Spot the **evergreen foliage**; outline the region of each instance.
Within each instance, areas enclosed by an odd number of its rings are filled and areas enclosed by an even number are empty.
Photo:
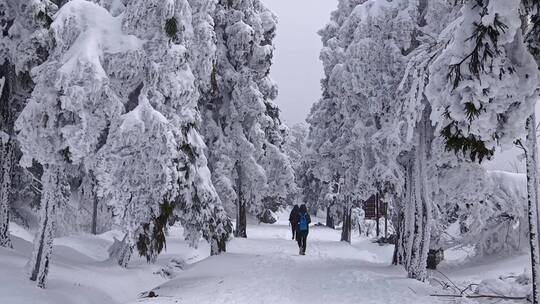
[[[165,30],[168,37],[172,39],[175,39],[178,31],[178,27],[176,18],[175,17],[171,17],[173,18],[168,19],[165,24]]]
[[[153,263],[156,261],[157,257],[166,247],[166,237],[168,233],[167,227],[175,223],[174,212],[174,206],[172,203],[165,201],[160,206],[159,215],[152,215],[151,222],[149,223],[142,224],[142,230],[139,234],[138,240],[136,246],[140,256],[144,256],[149,263]]]

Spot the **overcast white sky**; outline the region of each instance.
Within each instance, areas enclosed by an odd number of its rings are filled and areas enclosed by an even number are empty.
[[[278,27],[277,36],[275,41],[276,49],[274,56],[274,64],[271,71],[272,77],[279,85],[279,95],[276,101],[281,110],[281,116],[285,123],[292,125],[305,120],[312,104],[321,97],[320,81],[323,76],[322,64],[318,59],[322,44],[317,33],[330,19],[330,14],[337,6],[337,0],[262,0],[267,6],[275,12],[278,17]]]
[[[272,77],[279,85],[279,96],[275,102],[280,106],[282,121],[291,126],[305,120],[313,103],[317,101],[321,95],[320,81],[323,76],[322,64],[318,58],[322,45],[317,32],[330,20],[330,14],[337,6],[337,0],[261,0],[275,12],[279,19],[277,36],[275,41],[276,49],[274,56],[274,64],[271,71]],[[497,150],[495,160],[483,164],[489,169],[513,171],[511,163],[515,161],[518,150],[512,149],[508,151]],[[524,173],[524,166],[521,162],[520,171]]]

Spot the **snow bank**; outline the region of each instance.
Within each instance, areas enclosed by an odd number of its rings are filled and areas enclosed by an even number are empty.
[[[206,245],[198,250],[189,247],[183,239],[183,230],[177,226],[171,228],[166,252],[159,257],[156,264],[147,264],[145,259],[134,258],[127,269],[120,268],[115,264],[107,261],[107,247],[111,244],[114,236],[123,235],[120,231],[110,231],[100,235],[84,235],[58,238],[54,240],[54,250],[47,289],[40,289],[31,284],[23,270],[32,250],[32,234],[16,224],[10,223],[14,247],[13,251],[0,247],[0,303],[19,304],[27,303],[56,304],[72,303],[81,304],[110,304],[123,303],[137,299],[140,293],[150,289],[157,285],[162,284],[167,281],[160,273],[161,269],[165,267],[171,259],[179,259],[191,264],[206,258],[210,248]]]

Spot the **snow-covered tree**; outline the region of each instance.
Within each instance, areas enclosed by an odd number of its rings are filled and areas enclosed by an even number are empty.
[[[531,250],[533,270],[533,302],[538,303],[540,299],[538,284],[540,285],[538,259],[538,185],[536,155],[536,127],[534,110],[538,94],[538,66],[534,59],[538,37],[526,40],[527,33],[537,32],[537,23],[528,21],[537,19],[539,4],[535,1],[498,1],[465,1],[460,4],[460,16],[456,21],[449,24],[439,39],[444,48],[438,55],[429,70],[431,75],[427,93],[432,102],[434,111],[433,116],[441,120],[438,128],[445,139],[447,148],[468,153],[471,159],[480,161],[493,155],[496,145],[506,146],[523,136],[527,129],[526,143],[521,145],[524,149],[527,160],[527,170]]]
[[[305,195],[310,194],[311,198],[307,200],[312,209],[326,208],[327,214],[327,226],[332,227],[334,226],[333,207],[336,202],[333,193],[336,189],[332,186],[337,183],[342,176],[344,169],[339,161],[341,150],[335,147],[343,147],[344,143],[337,143],[341,139],[345,139],[342,135],[345,129],[344,124],[344,107],[341,101],[341,94],[334,92],[331,78],[334,72],[341,68],[345,55],[346,44],[341,42],[340,30],[349,15],[356,5],[364,1],[339,1],[337,10],[333,12],[330,23],[319,32],[323,43],[323,49],[320,56],[324,66],[325,77],[322,81],[323,98],[313,106],[307,120],[310,126],[307,143],[306,162],[305,172],[300,173],[304,180],[301,184]],[[349,164],[353,167],[358,164]]]
[[[288,159],[283,151],[285,129],[279,119],[279,109],[270,101],[276,97],[277,88],[268,75],[273,54],[272,40],[275,36],[276,18],[259,0],[237,1],[224,1],[218,1],[213,15],[217,45],[216,52],[216,60],[210,75],[210,82],[212,94],[199,100],[204,112],[203,117],[204,124],[203,133],[208,149],[209,161],[213,180],[220,197],[228,211],[236,213],[236,236],[246,237],[246,212],[259,216],[264,210],[264,202],[270,200],[282,202],[294,186],[294,175]]]
[[[197,131],[200,123],[197,101],[211,74],[202,77],[212,64],[204,55],[190,57],[212,32],[213,26],[208,18],[214,7],[208,3],[193,0],[193,12],[188,1],[158,2],[138,1],[124,4],[118,1],[91,1],[76,0],[66,3],[57,0],[62,9],[52,18],[55,6],[48,2],[29,1],[29,5],[17,5],[9,1],[1,3],[8,13],[2,21],[4,26],[10,26],[7,37],[2,36],[2,60],[25,72],[44,61],[32,74],[36,87],[17,124],[23,155],[21,164],[28,167],[37,163],[44,169],[43,178],[59,180],[56,186],[69,184],[79,188],[60,192],[56,191],[56,196],[69,195],[90,205],[76,207],[82,210],[92,209],[92,231],[96,232],[99,198],[95,196],[98,179],[101,197],[116,210],[127,211],[116,218],[128,232],[122,253],[124,265],[128,260],[138,231],[159,217],[160,207],[166,201],[174,203],[176,214],[184,226],[187,238],[193,246],[203,237],[212,244],[212,254],[223,252],[232,227],[212,184],[206,160],[204,142]],[[29,266],[31,277],[44,286],[51,249],[42,250],[52,244],[56,215],[73,208],[65,197],[59,199],[53,195],[52,183],[42,183],[42,213],[40,230],[48,233],[37,233],[35,255]],[[2,148],[13,132],[2,132]],[[72,225],[78,219],[71,219],[62,224]],[[5,216],[7,232],[7,208],[1,208]],[[127,164],[133,165],[137,170],[129,172]],[[142,131],[148,137],[139,137],[135,132]],[[194,77],[190,64],[198,68]],[[20,21],[8,19],[20,15]],[[26,42],[26,35],[34,40]],[[126,179],[129,174],[134,178]]]
[[[29,101],[17,121],[18,136],[23,154],[21,163],[28,168],[35,160],[44,167],[44,176],[49,182],[42,181],[41,223],[36,237],[34,254],[30,264],[30,275],[32,280],[38,280],[38,286],[44,286],[51,249],[42,251],[42,247],[52,246],[52,241],[56,209],[64,207],[61,198],[67,191],[58,191],[60,186],[67,183],[67,175],[72,165],[90,165],[98,150],[103,144],[102,134],[106,131],[111,121],[122,112],[122,106],[119,96],[113,90],[109,81],[101,60],[108,54],[115,56],[126,48],[137,46],[137,41],[132,38],[118,35],[119,25],[104,9],[90,2],[78,0],[67,3],[58,13],[50,26],[50,33],[55,42],[46,61],[32,71],[36,86]]]
[[[30,70],[43,62],[46,58],[52,41],[47,29],[51,21],[51,17],[56,10],[56,6],[50,1],[32,0],[19,1],[3,0],[0,4],[0,24],[2,31],[0,38],[0,76],[3,80],[0,92],[0,217],[0,247],[10,247],[9,231],[10,209],[14,206],[10,204],[14,197],[13,177],[21,177],[27,174],[25,170],[18,168],[17,161],[20,150],[15,134],[14,123],[34,87],[30,75]]]
[[[384,201],[393,204],[399,241],[397,245],[398,261],[406,267],[409,277],[423,280],[427,278],[426,263],[427,255],[432,245],[436,245],[440,230],[434,222],[434,218],[441,216],[434,203],[439,191],[438,179],[446,168],[451,168],[460,163],[463,155],[453,156],[442,148],[442,139],[438,138],[439,119],[432,113],[431,96],[426,96],[426,86],[430,78],[432,64],[444,47],[437,39],[440,33],[446,34],[446,26],[452,23],[459,12],[447,1],[394,1],[390,2],[356,1],[339,1],[338,8],[332,15],[331,21],[321,32],[324,47],[321,53],[326,77],[322,82],[324,90],[323,99],[315,104],[309,117],[310,129],[310,140],[307,145],[314,151],[315,176],[326,183],[335,184],[337,180],[343,179],[342,192],[364,200],[374,193],[382,193]],[[349,211],[349,206],[343,201],[344,211]]]
[[[431,201],[426,194],[423,182],[426,178],[426,150],[430,143],[428,134],[407,137],[404,131],[406,124],[403,120],[402,97],[399,93],[400,81],[405,72],[407,57],[414,47],[415,29],[419,26],[417,18],[420,3],[405,1],[381,2],[361,1],[340,1],[336,12],[332,13],[332,21],[321,33],[324,46],[321,57],[325,66],[326,78],[323,82],[323,99],[313,107],[309,122],[311,123],[310,136],[313,140],[310,144],[322,157],[320,178],[332,182],[332,177],[344,180],[343,191],[364,200],[376,193],[384,193],[386,198],[399,198],[404,188],[411,190],[411,184],[421,185],[404,198],[403,207],[408,209],[409,218],[405,220],[411,228],[418,227],[416,233],[407,233],[410,254],[406,267],[409,271],[409,276],[424,280],[426,271],[421,262],[427,254],[425,238],[429,238],[429,218]],[[423,127],[416,128],[417,119],[410,128],[414,130],[423,131]],[[410,175],[406,176],[402,165],[408,165]],[[403,182],[407,180],[411,183],[408,188]],[[421,106],[413,110],[423,112]],[[414,214],[427,215],[425,219]],[[349,211],[350,206],[344,206]],[[343,199],[342,204],[347,204]]]
[[[197,131],[200,120],[197,104],[199,93],[197,86],[204,82],[196,80],[190,66],[188,46],[199,41],[193,39],[192,12],[188,2],[179,0],[168,3],[157,1],[135,1],[128,3],[122,16],[122,30],[144,41],[141,52],[141,74],[137,76],[140,83],[130,96],[130,104],[139,104],[123,116],[111,130],[101,156],[100,183],[103,188],[103,194],[117,212],[117,221],[127,232],[126,246],[132,247],[146,225],[155,225],[154,220],[160,216],[161,206],[166,202],[173,203],[180,221],[184,227],[186,238],[194,247],[202,236],[212,244],[212,255],[225,250],[225,243],[230,232],[230,223],[212,184],[204,153],[205,145]],[[131,176],[122,180],[113,176]],[[122,151],[133,151],[126,154]]]

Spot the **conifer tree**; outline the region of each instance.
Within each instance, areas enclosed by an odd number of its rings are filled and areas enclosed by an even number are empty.
[[[20,1],[2,0],[0,4],[0,25],[3,29],[0,38],[0,75],[3,80],[0,92],[0,237],[0,247],[11,247],[9,232],[9,226],[11,202],[13,198],[14,186],[12,182],[14,176],[24,174],[24,170],[17,168],[17,159],[20,152],[19,144],[15,135],[15,121],[30,95],[33,88],[33,84],[30,74],[30,70],[44,61],[48,55],[48,50],[52,41],[47,31],[56,8],[51,1]]]
[[[446,30],[447,36],[441,39],[446,45],[430,68],[431,77],[427,93],[433,102],[435,116],[442,117],[439,129],[448,149],[467,153],[473,161],[492,158],[497,145],[507,146],[527,133],[525,145],[518,141],[525,152],[527,159],[528,196],[531,253],[533,272],[533,302],[537,304],[540,300],[538,285],[540,281],[539,276],[538,231],[538,177],[536,158],[536,130],[534,112],[539,86],[538,65],[535,61],[535,48],[537,37],[527,40],[527,34],[536,32],[536,22],[527,22],[537,19],[538,5],[537,1],[465,1],[459,4],[461,8],[460,22],[450,24]]]
[[[139,104],[131,111],[124,115],[121,122],[109,136],[103,153],[102,184],[106,192],[107,199],[115,209],[126,210],[118,220],[127,233],[126,246],[134,246],[139,235],[148,236],[148,231],[157,231],[152,237],[153,249],[162,246],[159,240],[164,228],[157,220],[163,215],[160,209],[168,202],[173,204],[176,215],[184,227],[185,237],[195,247],[203,236],[212,246],[212,254],[223,252],[230,232],[230,221],[221,208],[221,203],[211,182],[204,151],[205,145],[198,132],[200,120],[197,104],[200,83],[196,81],[190,66],[188,46],[196,42],[192,35],[192,11],[188,2],[179,0],[169,4],[158,1],[133,1],[126,6],[122,22],[122,30],[145,41],[142,50],[142,73],[138,75],[141,82],[132,101]],[[133,149],[133,153],[127,155],[125,160],[135,169],[126,172],[117,158],[121,151]],[[116,179],[110,177],[123,172],[133,177],[128,184],[122,181],[115,185]],[[146,136],[139,140],[137,132],[145,131]],[[154,260],[154,250],[148,258]],[[138,168],[147,168],[137,174]],[[150,154],[139,155],[143,151]],[[149,242],[143,241],[141,246]]]
[[[213,16],[217,44],[215,62],[211,73],[210,83],[212,91],[211,97],[200,100],[203,112],[204,129],[203,133],[208,149],[209,162],[213,180],[220,197],[228,211],[236,213],[236,236],[247,237],[246,228],[246,218],[248,212],[258,216],[263,210],[265,200],[283,201],[294,186],[294,173],[283,149],[283,138],[286,131],[279,119],[278,109],[272,102],[277,93],[277,88],[268,75],[273,54],[272,41],[275,35],[276,17],[258,0],[246,1],[218,1]]]

